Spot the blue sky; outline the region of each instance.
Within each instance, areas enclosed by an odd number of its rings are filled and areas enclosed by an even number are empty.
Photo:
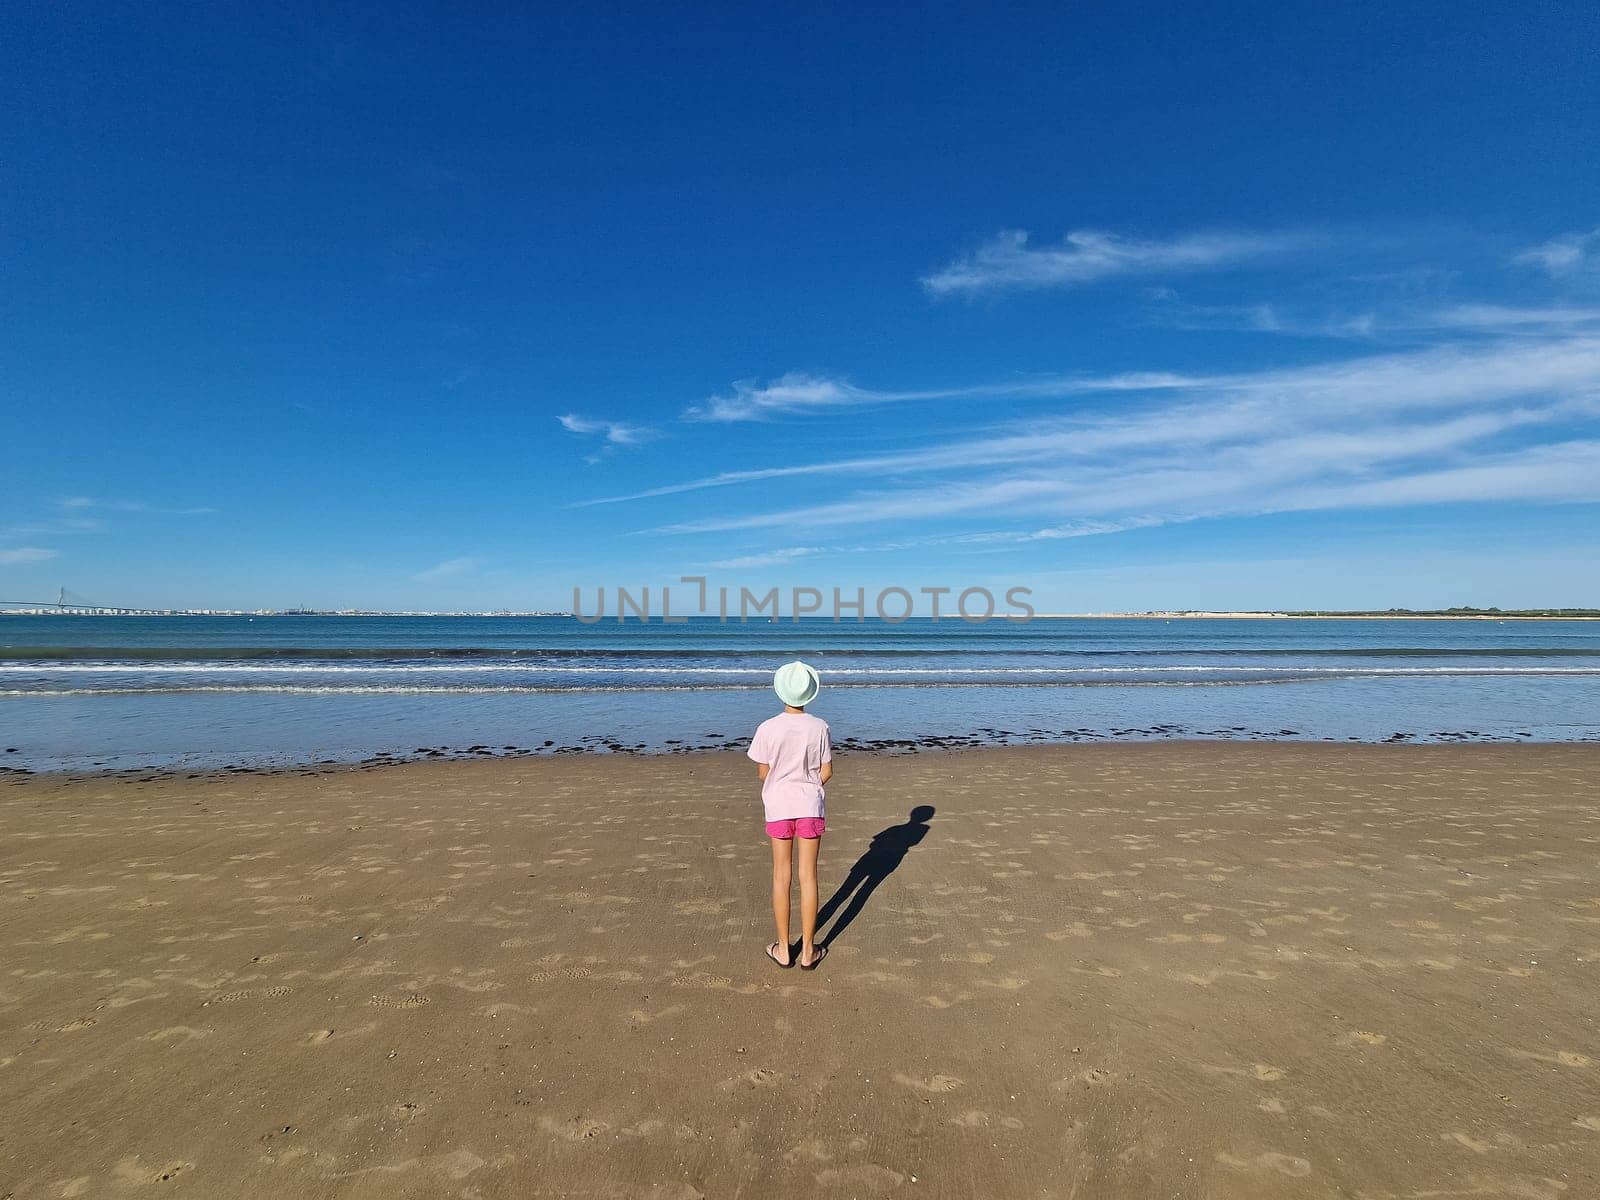
[[[100,603],[189,606],[570,607],[573,586],[658,585],[695,573],[735,587],[1032,586],[1038,608],[1600,604],[1600,111],[1591,74],[1600,28],[1592,5],[1220,6],[814,6],[781,14],[760,6],[147,6],[16,5],[0,14],[9,67],[0,83],[0,599],[50,597],[60,585]]]

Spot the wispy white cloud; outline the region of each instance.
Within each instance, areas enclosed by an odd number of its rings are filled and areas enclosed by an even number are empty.
[[[1552,306],[1520,307],[1486,304],[1469,304],[1441,310],[1432,315],[1432,324],[1441,328],[1484,330],[1498,334],[1570,330],[1600,326],[1600,308]],[[1425,328],[1426,322],[1418,322]]]
[[[475,570],[482,565],[482,559],[476,556],[462,556],[445,560],[413,575],[412,579],[417,582],[435,582],[465,575]]]
[[[1289,369],[1188,378],[1153,390],[1131,407],[1030,419],[1007,431],[891,453],[708,476],[647,494],[728,487],[783,475],[869,477],[873,490],[805,506],[725,512],[660,527],[657,532],[694,533],[772,528],[858,526],[937,519],[1054,516],[1056,523],[1026,533],[1033,540],[1082,536],[1205,516],[1282,510],[1313,502],[1331,507],[1371,504],[1387,485],[1395,495],[1455,495],[1451,487],[1474,480],[1486,489],[1483,499],[1575,500],[1597,495],[1571,461],[1585,461],[1587,443],[1576,439],[1556,458],[1494,459],[1509,439],[1537,439],[1543,430],[1591,427],[1600,412],[1600,337],[1546,336],[1438,347]],[[1495,468],[1475,476],[1474,464]],[[1539,472],[1554,483],[1535,485]]]
[[[1517,264],[1535,266],[1553,278],[1569,277],[1583,272],[1600,269],[1600,227],[1585,233],[1573,233],[1560,236],[1519,253],[1513,260]]]
[[[999,544],[1012,545],[1079,538],[1109,534],[1173,523],[1185,518],[1145,514],[1110,520],[1078,520],[1059,525],[1029,530],[1003,530],[978,532],[954,536],[946,541],[969,544]]]
[[[884,522],[979,515],[989,518],[1081,514],[1075,520],[1010,539],[1021,542],[1087,536],[1211,517],[1362,507],[1492,501],[1600,502],[1600,441],[1577,441],[1534,447],[1460,466],[1428,467],[1413,463],[1379,478],[1368,478],[1387,458],[1376,451],[1382,436],[1374,438],[1365,455],[1340,454],[1336,440],[1327,441],[1329,455],[1319,460],[1308,448],[1262,443],[1249,451],[1224,454],[1214,464],[1199,467],[1173,461],[1146,463],[1132,470],[1100,469],[1065,480],[1044,475],[986,479],[958,485],[865,495],[826,505],[680,523],[662,532],[691,533],[807,525],[811,527],[862,526]],[[1137,516],[1108,519],[1093,516],[1137,510]],[[1413,458],[1397,451],[1390,458]]]
[[[581,435],[602,435],[606,443],[617,446],[634,446],[649,440],[654,436],[654,430],[648,427],[629,423],[589,418],[572,413],[557,416],[558,422],[569,432]]]
[[[843,380],[792,372],[768,384],[753,380],[735,382],[732,393],[713,397],[684,411],[685,420],[729,423],[761,420],[780,415],[915,401],[940,401],[970,399],[1047,399],[1102,392],[1159,390],[1184,386],[1191,382],[1184,377],[1161,373],[1133,373],[1096,378],[1064,375],[1013,379],[966,386],[926,389],[887,390],[864,388]]]
[[[0,538],[14,538],[103,532],[106,524],[98,518],[64,516],[22,523],[0,528]]]
[[[1523,306],[1477,303],[1433,306],[1393,305],[1343,312],[1307,312],[1275,301],[1244,305],[1187,305],[1168,297],[1152,318],[1158,324],[1173,328],[1253,332],[1294,337],[1369,341],[1414,342],[1442,334],[1494,337],[1554,334],[1600,327],[1600,308],[1577,306]]]
[[[1269,511],[1478,502],[1502,500],[1564,503],[1600,501],[1600,440],[1574,440],[1528,447],[1488,457],[1473,463],[1404,473],[1390,478],[1312,486],[1279,495]]]
[[[1029,531],[1006,530],[978,531],[920,536],[860,543],[840,543],[824,546],[788,547],[703,563],[703,568],[721,570],[783,565],[803,559],[869,554],[876,555],[935,547],[980,547],[1057,540],[1123,531],[1136,528],[1170,523],[1170,517],[1146,516],[1106,520],[1085,520]]]
[[[710,397],[704,403],[687,408],[683,415],[685,420],[724,422],[757,420],[777,414],[873,403],[900,398],[896,394],[870,392],[841,381],[798,373],[789,373],[768,384],[752,380],[735,381],[731,394]]]
[[[164,507],[143,502],[121,499],[105,499],[82,495],[60,498],[56,503],[62,510],[77,511],[97,510],[162,515],[206,515],[216,513],[216,509],[209,506],[183,507]]]
[[[1112,413],[1053,414],[1015,423],[1015,429],[900,451],[718,473],[632,493],[584,501],[578,506],[621,503],[780,479],[837,476],[887,477],[1029,464],[1082,463],[1107,454],[1130,455],[1165,447],[1196,450],[1285,430],[1356,424],[1403,412],[1514,403],[1527,397],[1600,395],[1600,337],[1543,338],[1369,356],[1303,368],[1206,376],[1126,375],[1097,379],[1061,379],[960,389],[975,394],[1004,394],[1016,386],[1051,390],[1058,396],[1143,392],[1140,405]],[[1553,421],[1568,410],[1552,407],[1532,410]]]
[[[716,561],[705,564],[708,569],[737,569],[786,564],[804,558],[827,553],[826,549],[821,547],[789,547]]]
[[[39,547],[23,546],[25,547],[0,548],[0,565],[6,566],[25,565],[50,560],[60,556],[57,550]]]
[[[1008,230],[922,279],[922,285],[931,295],[974,294],[1013,289],[1071,288],[1121,276],[1146,276],[1224,268],[1252,260],[1276,257],[1305,248],[1312,239],[1301,233],[1201,232],[1163,240],[1128,239],[1108,232],[1081,229],[1067,234],[1060,245],[1033,246],[1026,231]]]

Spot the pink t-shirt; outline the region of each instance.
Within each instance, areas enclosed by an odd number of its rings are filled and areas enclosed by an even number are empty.
[[[829,728],[825,721],[809,714],[784,712],[766,720],[757,728],[747,755],[755,762],[768,764],[770,769],[761,789],[767,821],[824,816],[824,791],[820,777],[821,765],[832,761]]]

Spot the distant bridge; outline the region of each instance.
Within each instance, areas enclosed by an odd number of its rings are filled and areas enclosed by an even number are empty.
[[[97,604],[75,595],[63,587],[54,601],[0,600],[0,611],[20,611],[30,613],[58,613],[78,615],[180,615],[180,610],[135,608],[113,605]]]

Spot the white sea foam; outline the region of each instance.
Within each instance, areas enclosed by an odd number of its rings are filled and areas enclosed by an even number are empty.
[[[82,674],[247,675],[429,675],[452,674],[680,676],[770,678],[767,668],[571,666],[547,666],[532,664],[462,664],[410,666],[160,662],[114,663],[12,663],[0,663],[0,674],[53,675]],[[1343,677],[1395,675],[1600,675],[1600,666],[1566,667],[1524,665],[1422,666],[1321,666],[1308,664],[1285,666],[1218,664],[1163,664],[1147,665],[1060,667],[817,667],[829,679],[898,676],[937,678],[957,676],[1055,676],[1183,673],[1326,674]]]
[[[1088,678],[1092,670],[1043,672],[1056,678],[1033,677],[1008,681],[984,678],[930,679],[902,683],[879,677],[831,680],[831,686],[845,689],[950,688],[1090,688],[1243,687],[1385,678],[1600,676],[1600,668],[1499,668],[1479,667],[1387,668],[1294,668],[1252,677],[1232,674],[1201,678],[1191,674],[1153,678],[1151,672],[1210,670],[1209,668],[1126,668],[1114,678]],[[242,682],[205,684],[176,681],[164,686],[51,687],[0,689],[0,697],[34,697],[211,694],[348,695],[513,695],[596,693],[766,691],[767,683],[722,681],[700,684],[655,679],[624,683],[413,684],[396,682],[367,684]],[[1220,671],[1251,670],[1247,668],[1216,668]],[[929,672],[934,675],[949,675],[953,672]]]

